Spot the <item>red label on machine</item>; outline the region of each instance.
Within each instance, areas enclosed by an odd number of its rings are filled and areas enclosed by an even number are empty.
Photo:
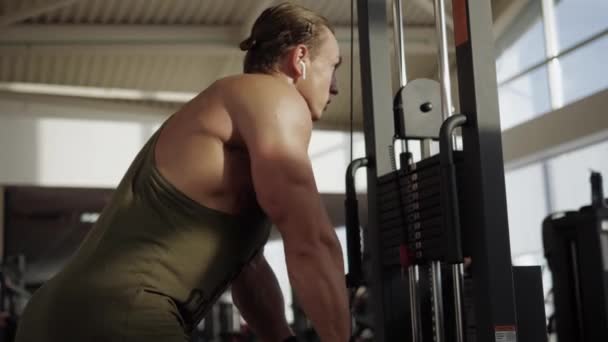
[[[517,340],[516,326],[512,325],[503,325],[501,326],[495,326],[495,342],[516,342]]]
[[[469,40],[468,28],[467,17],[466,0],[453,0],[453,11],[454,33],[455,45],[458,46],[465,43]]]

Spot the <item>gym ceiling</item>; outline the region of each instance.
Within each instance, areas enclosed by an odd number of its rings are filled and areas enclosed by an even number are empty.
[[[85,98],[103,103],[113,102],[142,109],[148,107],[155,111],[166,110],[167,115],[217,78],[240,72],[243,54],[237,47],[239,42],[248,36],[252,23],[263,9],[281,1],[273,0],[170,0],[2,0],[0,4],[0,92]],[[338,77],[341,94],[332,104],[318,129],[348,130],[350,126],[350,0],[300,0],[295,2],[321,13],[334,24],[345,62],[340,69]],[[411,0],[403,2],[408,78],[437,78],[435,31],[433,15],[433,0]],[[496,35],[500,34],[528,0],[492,0]],[[361,127],[360,83],[357,33],[355,26],[354,63],[354,114],[356,129]],[[388,0],[387,14],[390,19],[392,2]],[[451,14],[451,1],[447,1],[447,12]]]

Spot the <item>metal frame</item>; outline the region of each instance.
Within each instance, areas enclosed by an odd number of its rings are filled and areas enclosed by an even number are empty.
[[[464,191],[471,211],[466,213],[470,218],[469,225],[463,227],[464,254],[472,257],[473,307],[476,323],[475,331],[468,331],[468,339],[480,341],[493,341],[506,337],[505,341],[515,341],[516,325],[515,303],[508,229],[497,89],[492,30],[492,14],[489,2],[485,0],[453,0],[454,20],[461,112],[467,115],[468,124],[462,129],[466,168],[468,173]],[[365,244],[371,256],[372,272],[370,281],[375,321],[375,336],[378,341],[403,341],[411,338],[408,304],[407,281],[398,268],[383,267],[376,199],[378,178],[392,171],[390,159],[392,123],[390,106],[391,102],[388,38],[385,0],[358,0],[358,11],[365,142],[367,158],[371,161],[368,170],[368,197],[369,219]]]
[[[5,254],[5,221],[6,223],[5,214],[5,187],[0,185],[0,265],[2,265],[4,261],[5,257],[4,252]]]
[[[460,111],[467,115],[468,123],[462,129],[465,160],[465,167],[469,176],[464,189],[470,208],[470,226],[463,226],[463,240],[465,253],[472,257],[473,297],[473,304],[475,315],[477,341],[494,341],[505,327],[516,328],[515,302],[510,250],[500,123],[492,28],[492,14],[490,3],[484,0],[454,0],[453,4],[455,24],[456,50],[460,104]]]
[[[392,134],[394,127],[392,117],[392,96],[390,81],[391,77],[386,10],[386,0],[357,0],[362,95],[364,129],[366,156],[370,162],[367,169],[368,199],[368,226],[364,244],[371,257],[371,275],[370,284],[374,315],[375,335],[376,341],[406,341],[410,336],[407,283],[402,279],[400,269],[385,270],[382,265],[380,241],[380,233],[377,228],[378,218],[377,193],[376,184],[377,178],[392,171],[390,156],[392,152]]]

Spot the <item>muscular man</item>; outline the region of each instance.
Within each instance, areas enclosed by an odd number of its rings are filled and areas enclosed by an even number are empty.
[[[285,318],[283,299],[275,276],[260,251],[268,238],[270,221],[278,227],[283,239],[290,282],[303,308],[323,341],[348,341],[350,326],[341,247],[320,199],[307,152],[313,121],[320,119],[332,96],[337,94],[335,72],[340,62],[338,44],[327,21],[309,10],[288,3],[265,10],[254,24],[250,37],[240,45],[247,52],[244,64],[245,74],[218,80],[168,119],[141,150],[117,188],[110,203],[69,264],[34,295],[21,320],[17,341],[61,342],[72,341],[187,341],[191,330],[231,283],[235,303],[253,331],[264,341],[283,341],[292,335]]]

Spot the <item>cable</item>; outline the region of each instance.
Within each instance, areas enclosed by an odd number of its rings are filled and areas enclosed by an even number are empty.
[[[352,162],[354,158],[354,151],[353,136],[354,132],[353,125],[354,117],[353,108],[354,104],[353,93],[354,83],[353,79],[354,71],[354,12],[354,0],[351,0],[350,3],[350,78],[350,140],[350,162]]]

